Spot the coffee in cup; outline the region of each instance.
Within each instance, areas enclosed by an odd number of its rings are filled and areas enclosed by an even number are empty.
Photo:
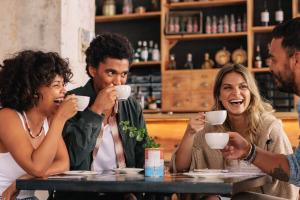
[[[131,87],[128,85],[119,85],[115,86],[115,87],[117,94],[117,96],[118,100],[125,100],[130,96],[131,92]]]
[[[216,111],[210,111],[205,113],[205,120],[212,125],[219,125],[223,124],[226,119],[227,115],[227,111],[225,110],[218,110]]]
[[[86,96],[84,96],[76,95],[77,101],[77,103],[78,111],[82,111],[87,107],[89,103],[90,97]]]
[[[205,134],[205,138],[206,142],[211,149],[224,149],[224,148],[227,144],[229,140],[229,134],[227,133],[221,133],[213,132],[211,133],[207,133]]]

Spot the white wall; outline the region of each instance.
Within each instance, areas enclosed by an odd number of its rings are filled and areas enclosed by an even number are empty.
[[[71,68],[74,74],[72,84],[67,87],[70,88],[76,87],[85,83],[88,78],[85,72],[85,61],[79,53],[80,42],[79,37],[79,28],[83,28],[94,33],[95,19],[95,0],[1,0],[0,3],[0,39],[1,43],[0,48],[0,63],[2,63],[3,59],[16,52],[26,49],[49,51],[55,51],[61,54],[65,58],[69,58]]]

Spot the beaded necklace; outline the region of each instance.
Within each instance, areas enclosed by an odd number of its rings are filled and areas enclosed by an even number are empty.
[[[38,134],[35,136],[32,132],[29,125],[27,117],[25,112],[22,112],[22,117],[23,117],[26,128],[31,138],[35,139],[41,136],[43,132],[44,128],[43,129],[43,125],[42,125],[40,130]]]

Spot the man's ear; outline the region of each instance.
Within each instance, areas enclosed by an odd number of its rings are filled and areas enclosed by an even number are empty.
[[[94,78],[96,74],[97,71],[96,68],[95,68],[91,66],[89,66],[88,69],[90,75]]]

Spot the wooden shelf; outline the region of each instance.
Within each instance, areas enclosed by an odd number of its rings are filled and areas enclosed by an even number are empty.
[[[141,19],[150,18],[158,17],[162,14],[161,13],[160,11],[156,12],[152,12],[138,13],[124,14],[120,14],[112,16],[97,16],[95,17],[95,21],[96,23],[103,22],[108,22],[125,21]]]
[[[255,33],[259,33],[270,32],[273,30],[275,26],[254,26],[256,27],[252,27],[252,31]]]
[[[166,35],[165,38],[169,40],[188,40],[201,39],[218,38],[234,37],[238,37],[247,36],[247,32],[234,32],[230,33],[225,33],[207,34],[190,34]]]
[[[201,7],[213,7],[222,6],[235,5],[246,4],[247,1],[245,0],[212,0],[208,1],[192,2],[182,2],[166,4],[169,9],[186,8]]]
[[[132,66],[150,66],[155,65],[159,65],[162,63],[159,61],[147,61],[145,62],[134,62],[133,61]]]
[[[255,73],[264,72],[270,72],[270,69],[267,67],[263,67],[265,68],[252,68],[251,71]]]

